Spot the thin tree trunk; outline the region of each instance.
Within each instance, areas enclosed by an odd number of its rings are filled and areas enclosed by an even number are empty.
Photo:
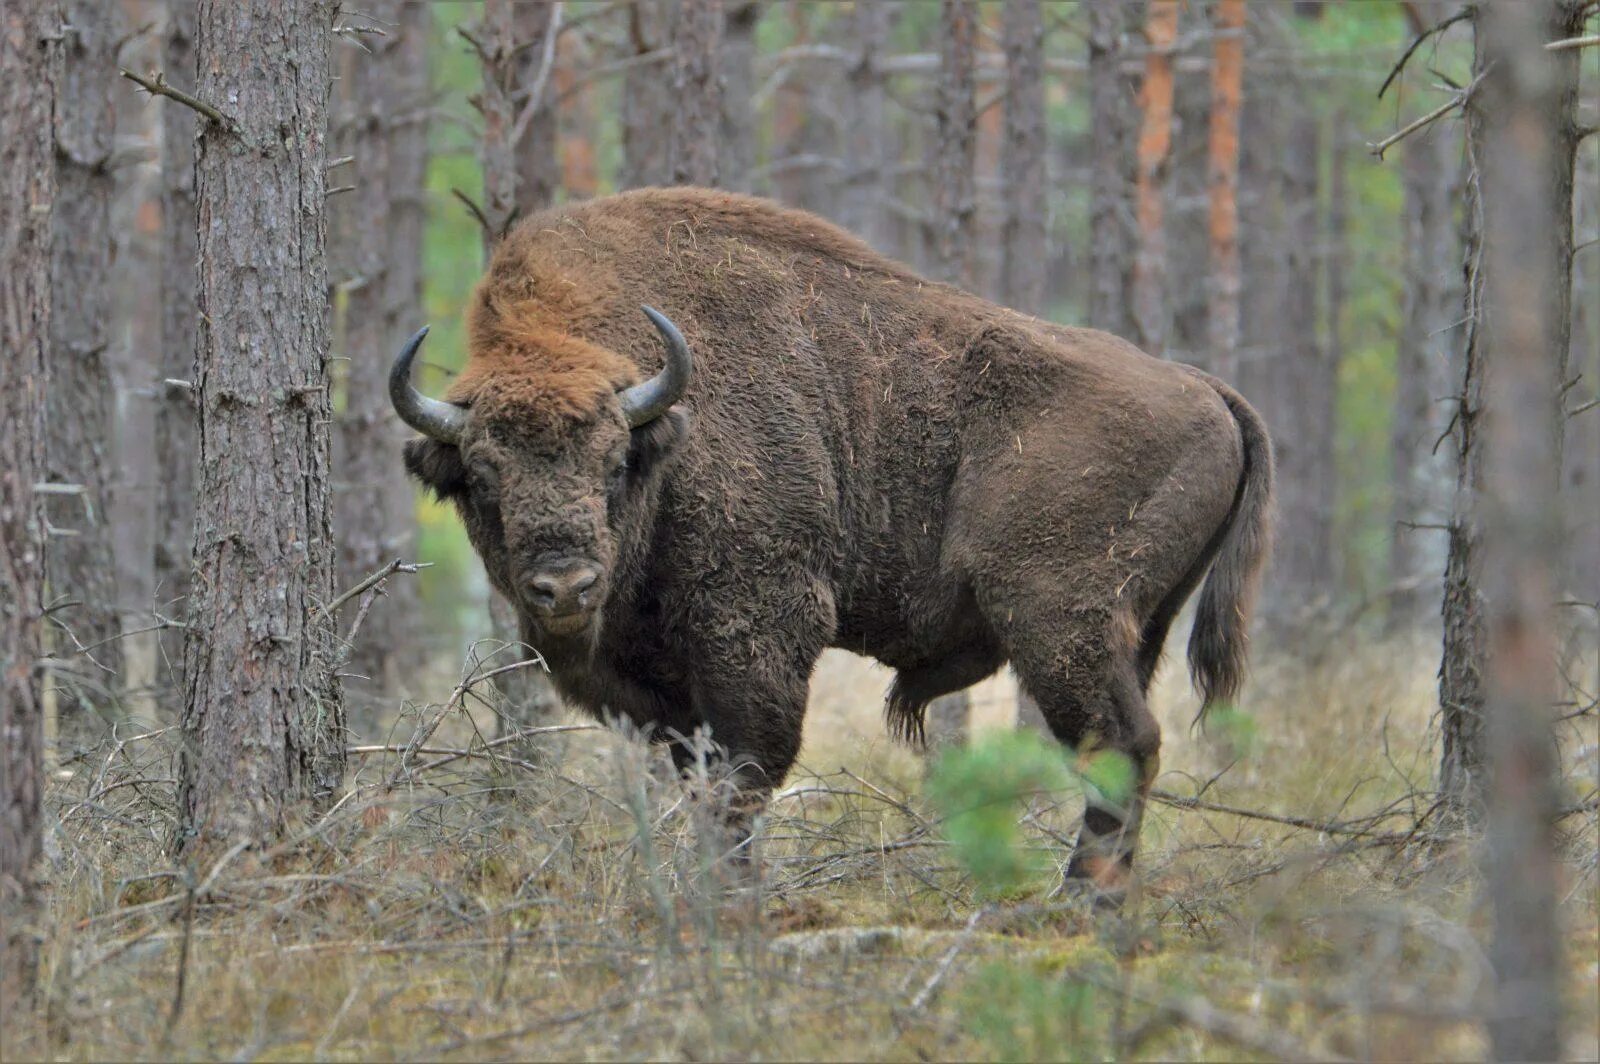
[[[930,753],[950,747],[962,745],[969,738],[971,701],[969,691],[962,690],[935,698],[927,707],[925,730],[927,748]]]
[[[1600,605],[1600,535],[1595,514],[1600,514],[1600,135],[1592,135],[1582,143],[1575,171],[1575,249],[1573,259],[1573,331],[1568,379],[1579,381],[1567,392],[1568,437],[1563,448],[1563,491],[1567,515],[1567,578],[1571,598]],[[1600,636],[1600,617],[1592,614],[1586,620],[1591,637]],[[1600,660],[1591,675],[1600,681]],[[1590,690],[1600,689],[1598,681]]]
[[[553,73],[564,5],[559,3],[517,3],[513,10],[513,33],[516,50],[510,64],[510,76],[517,123],[530,105],[533,109],[523,130],[513,130],[517,171],[516,198],[520,218],[554,203],[561,184],[562,174],[558,116],[554,104]]]
[[[333,202],[352,277],[345,286],[340,347],[346,357],[345,404],[338,421],[338,468],[339,588],[350,587],[394,559],[414,556],[415,532],[411,490],[396,456],[407,433],[399,426],[387,397],[387,373],[395,351],[420,321],[422,310],[422,251],[429,96],[427,40],[432,16],[427,3],[386,1],[369,5],[365,13],[387,32],[363,49],[344,50],[340,88],[343,100],[341,151],[354,161],[335,172],[356,189]],[[382,694],[398,691],[401,673],[414,658],[416,589],[412,580],[389,580],[384,598],[368,612],[351,653],[348,671],[373,681],[365,688]]]
[[[96,732],[95,717],[112,714],[122,665],[110,498],[114,467],[115,385],[111,372],[112,272],[115,237],[110,226],[114,181],[110,165],[115,129],[112,96],[121,9],[102,0],[68,0],[61,11],[67,27],[55,123],[58,194],[53,218],[51,287],[53,295],[51,381],[47,404],[46,480],[76,487],[77,493],[45,497],[50,598],[60,606],[52,612],[55,653],[74,665],[57,672],[57,704],[63,730],[83,736]]]
[[[156,456],[157,383],[162,375],[163,237],[161,203],[163,188],[159,149],[164,109],[159,102],[135,98],[131,83],[123,82],[116,112],[117,141],[135,147],[143,157],[139,162],[117,168],[117,188],[112,213],[112,231],[119,234],[114,284],[113,373],[117,388],[112,525],[122,639],[122,709],[127,715],[153,719],[158,632],[147,631],[157,599],[155,576],[156,532],[156,484],[162,475]],[[135,71],[161,68],[163,34],[149,32],[125,43],[120,61]],[[125,26],[149,13],[143,4],[128,0],[122,5]]]
[[[157,523],[155,560],[158,608],[181,617],[185,611],[192,563],[195,472],[194,465],[196,412],[193,391],[198,323],[196,312],[197,220],[194,189],[196,113],[162,100],[162,207],[162,347],[158,381],[154,382],[158,399],[156,430],[157,461],[162,474],[158,479],[156,506]],[[195,0],[168,0],[163,67],[168,83],[186,92],[195,89]],[[159,655],[161,663],[182,661],[181,649],[175,646]]]
[[[723,0],[679,0],[673,40],[672,93],[674,116],[669,144],[670,180],[675,184],[714,186],[720,182],[720,158],[719,137],[722,108],[719,55],[724,25]]]
[[[600,186],[594,140],[597,123],[595,93],[590,86],[579,87],[578,78],[592,63],[591,46],[577,34],[565,34],[558,43],[557,64],[553,74],[556,99],[566,101],[559,113],[562,173],[561,187],[568,202],[595,197]]]
[[[622,93],[622,138],[623,160],[619,183],[623,189],[666,184],[670,179],[670,133],[673,123],[671,82],[674,59],[670,52],[674,45],[672,29],[678,0],[631,0],[628,9],[629,39],[635,61],[654,55],[653,62],[637,62],[625,72]]]
[[[0,951],[0,1000],[20,1004],[33,1002],[38,953],[36,865],[41,853],[44,713],[38,662],[43,649],[44,524],[34,486],[44,471],[47,353],[50,343],[50,242],[55,184],[53,122],[60,69],[60,10],[54,0],[13,0],[0,9],[0,75],[9,90],[0,115],[0,274],[0,453],[6,457],[0,464]]]
[[[721,138],[722,142],[721,186],[740,193],[751,191],[751,174],[756,162],[757,117],[751,102],[755,87],[756,32],[765,7],[763,0],[736,0],[728,6],[721,50],[722,94]]]
[[[1173,87],[1172,51],[1177,39],[1179,0],[1150,0],[1146,18],[1145,34],[1148,51],[1139,102],[1142,114],[1138,143],[1135,198],[1138,242],[1133,264],[1132,289],[1133,316],[1141,346],[1151,354],[1161,355],[1166,345],[1170,313],[1166,298],[1166,272],[1167,242],[1164,221],[1167,171],[1172,139]]]
[[[1460,142],[1456,126],[1439,123],[1406,143],[1403,164],[1405,231],[1403,322],[1397,353],[1395,402],[1391,436],[1394,505],[1389,572],[1393,592],[1389,617],[1395,629],[1437,622],[1438,581],[1445,568],[1446,537],[1456,465],[1448,399],[1459,385],[1462,300],[1459,281],[1461,256],[1456,209],[1460,191]]]
[[[290,807],[305,799],[324,800],[342,785],[346,737],[338,687],[331,674],[333,625],[318,609],[333,596],[334,556],[329,493],[330,400],[325,205],[332,3],[328,0],[201,0],[197,22],[198,98],[225,110],[231,124],[205,122],[197,142],[196,190],[199,207],[199,343],[195,386],[199,406],[194,577],[185,643],[186,699],[179,775],[180,848],[205,850],[231,840],[270,837],[282,830]]]
[[[1041,314],[1046,310],[1047,223],[1046,200],[1046,132],[1043,69],[1044,26],[1038,0],[1014,0],[1004,8],[1003,35],[1006,60],[1006,87],[1001,169],[1005,192],[1005,218],[1001,244],[1002,266],[1001,296],[1010,306],[1030,314]]]
[[[1497,1003],[1489,1027],[1494,1060],[1552,1060],[1562,1056],[1560,1023],[1564,985],[1554,819],[1558,803],[1552,705],[1557,695],[1555,600],[1559,582],[1560,510],[1557,496],[1562,430],[1560,399],[1569,343],[1573,129],[1578,67],[1574,54],[1545,52],[1543,43],[1582,32],[1579,3],[1545,0],[1485,6],[1475,14],[1480,91],[1468,117],[1477,146],[1483,233],[1478,356],[1493,368],[1484,377],[1483,579],[1488,640],[1486,722],[1489,762],[1488,881],[1496,925],[1491,953],[1497,979]]]
[[[1238,237],[1239,132],[1243,82],[1246,11],[1244,0],[1221,0],[1212,11],[1215,36],[1212,78],[1208,160],[1209,203],[1208,370],[1229,381],[1236,380],[1240,321],[1241,264]]]
[[[1126,336],[1133,334],[1129,318],[1127,285],[1130,272],[1131,219],[1125,205],[1131,170],[1132,111],[1123,88],[1121,67],[1124,20],[1128,11],[1119,0],[1087,0],[1089,23],[1088,46],[1088,74],[1092,129],[1091,204],[1089,265],[1091,280],[1087,319],[1091,326]]]
[[[858,50],[848,75],[850,116],[848,169],[843,190],[841,220],[846,227],[880,251],[888,251],[893,231],[885,207],[894,158],[886,120],[886,94],[884,77],[879,67],[887,41],[889,25],[889,4],[878,2],[855,2],[849,30]]]
[[[483,181],[484,246],[487,252],[522,215],[550,204],[560,172],[554,140],[556,129],[552,109],[542,106],[545,86],[536,84],[545,54],[545,37],[559,8],[552,4],[520,5],[511,0],[485,0],[482,19],[470,33],[479,55],[484,85],[474,101],[484,123],[479,152]],[[524,116],[529,91],[540,87],[542,96]]]
[[[1442,751],[1439,787],[1459,816],[1475,817],[1484,809],[1488,790],[1490,683],[1502,617],[1514,619],[1531,607],[1525,582],[1535,580],[1498,554],[1491,560],[1484,533],[1494,520],[1510,536],[1548,534],[1515,522],[1543,520],[1543,514],[1508,514],[1494,507],[1512,504],[1493,491],[1542,491],[1538,485],[1490,484],[1490,470],[1526,472],[1519,462],[1495,455],[1495,446],[1533,447],[1528,441],[1511,442],[1511,429],[1495,424],[1500,409],[1549,425],[1551,470],[1560,469],[1564,418],[1545,415],[1545,402],[1516,389],[1547,385],[1559,404],[1558,383],[1567,381],[1571,318],[1573,176],[1580,133],[1577,124],[1578,50],[1560,51],[1546,67],[1527,59],[1528,38],[1552,40],[1580,34],[1582,5],[1564,0],[1540,0],[1522,9],[1515,5],[1476,15],[1474,72],[1483,85],[1467,99],[1466,334],[1463,379],[1454,423],[1459,473],[1450,521],[1443,609],[1444,638],[1440,682]],[[1532,350],[1551,363],[1533,381],[1504,379],[1516,371],[1499,369],[1501,358],[1533,375]],[[1527,316],[1542,315],[1543,345],[1528,349]],[[1516,253],[1515,266],[1499,267],[1502,257]],[[1497,274],[1526,272],[1532,280],[1508,277]],[[1527,157],[1514,147],[1528,137]],[[1520,16],[1538,20],[1533,29],[1522,24]],[[1512,737],[1525,742],[1531,733],[1523,731]],[[1516,319],[1501,324],[1496,312]]]
[[[976,140],[976,111],[975,68],[978,25],[976,5],[970,0],[941,0],[940,55],[936,102],[936,133],[931,170],[930,220],[934,273],[938,279],[970,288],[973,282],[973,250],[976,209],[974,175]]]
[[[834,210],[832,161],[835,153],[834,130],[827,118],[829,83],[802,66],[790,71],[775,95],[773,121],[774,158],[769,170],[775,195],[784,203],[827,215]],[[793,3],[787,9],[794,46],[819,43],[813,31],[819,7]]]
[[[1280,524],[1275,551],[1274,578],[1268,585],[1267,611],[1282,623],[1307,621],[1318,604],[1326,601],[1333,593],[1334,439],[1337,366],[1319,331],[1319,161],[1321,157],[1321,132],[1316,114],[1304,103],[1294,103],[1283,160],[1284,301],[1273,313],[1279,325],[1279,350],[1265,353],[1265,375],[1270,384],[1263,396],[1268,422],[1279,429],[1274,435],[1278,470]]]

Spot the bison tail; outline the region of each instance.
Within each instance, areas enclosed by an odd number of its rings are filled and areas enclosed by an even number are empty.
[[[1243,469],[1231,511],[1220,534],[1220,541],[1210,572],[1200,594],[1188,648],[1191,678],[1202,695],[1201,720],[1214,703],[1235,697],[1244,680],[1249,641],[1248,628],[1261,574],[1270,551],[1273,527],[1274,463],[1271,441],[1259,415],[1232,387],[1208,375],[1202,375],[1226,403],[1237,425],[1243,448]]]
[[[922,746],[925,741],[925,722],[927,707],[930,699],[921,692],[912,690],[913,686],[904,672],[897,676],[891,688],[885,707],[886,723],[893,738],[914,746]]]

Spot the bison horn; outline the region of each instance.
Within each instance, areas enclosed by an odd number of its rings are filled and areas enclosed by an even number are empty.
[[[642,311],[652,322],[660,334],[667,353],[665,367],[658,375],[619,392],[619,402],[630,428],[640,427],[663,415],[683,394],[689,382],[692,370],[692,358],[689,348],[681,333],[667,317],[650,306],[642,306]]]
[[[406,425],[435,440],[452,445],[459,444],[465,426],[466,409],[459,405],[430,398],[419,392],[411,383],[411,369],[414,358],[429,330],[425,326],[411,337],[402,348],[391,369],[389,384],[391,402],[397,414]]]

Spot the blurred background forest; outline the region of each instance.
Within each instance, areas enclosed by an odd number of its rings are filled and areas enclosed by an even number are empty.
[[[334,514],[306,539],[338,554],[333,605],[300,588],[333,642],[349,730],[314,814],[291,813],[273,847],[183,856],[180,736],[205,724],[182,672],[197,539],[196,370],[204,356],[195,147],[228,130],[187,92],[210,79],[293,66],[290,56],[245,54],[197,74],[194,0],[62,0],[52,236],[48,467],[38,477],[48,529],[47,697],[42,1025],[6,1032],[29,1055],[475,1057],[1472,1058],[1491,1051],[1484,1025],[1497,968],[1473,802],[1482,797],[1482,583],[1504,587],[1508,538],[1478,556],[1479,470],[1462,456],[1485,386],[1474,321],[1487,239],[1478,187],[1489,53],[1472,10],[1444,0],[1130,0],[1123,2],[632,0],[310,3],[333,12],[326,142],[305,150],[325,179],[327,285],[301,301],[308,322],[330,307],[327,482]],[[677,182],[748,191],[821,214],[924,273],[1057,323],[1095,326],[1233,381],[1270,424],[1278,458],[1279,543],[1254,626],[1254,683],[1200,733],[1182,665],[1165,665],[1150,698],[1167,738],[1145,833],[1145,899],[1121,920],[1092,921],[1055,890],[1086,785],[1029,731],[1014,685],[1002,676],[933,710],[940,761],[889,742],[880,717],[887,670],[831,650],[815,676],[800,766],[773,800],[757,902],[724,892],[673,769],[639,741],[566,714],[534,674],[488,675],[516,635],[452,509],[426,500],[404,476],[386,378],[397,347],[423,323],[434,330],[418,386],[439,396],[464,356],[463,309],[498,236],[540,209],[636,187]],[[1550,0],[1570,23],[1558,50],[1571,93],[1559,137],[1573,151],[1570,230],[1546,241],[1572,270],[1558,385],[1559,486],[1547,541],[1561,691],[1538,702],[1538,738],[1559,756],[1528,870],[1552,945],[1540,1008],[1566,1018],[1564,1055],[1595,1056],[1600,648],[1600,4]],[[288,283],[264,263],[220,258],[238,276]],[[950,753],[969,724],[984,740]]]
[[[1461,371],[1463,143],[1460,115],[1449,115],[1378,156],[1371,146],[1445,102],[1471,79],[1472,35],[1461,23],[1430,39],[1380,99],[1377,90],[1411,38],[1449,13],[1447,3],[1244,4],[1236,200],[1238,335],[1220,355],[1209,314],[1217,287],[1210,187],[1216,4],[1176,4],[1169,45],[1170,114],[1150,114],[1140,94],[1149,55],[1145,5],[1044,4],[1041,10],[1042,108],[1037,189],[1019,188],[1005,167],[1020,117],[1006,107],[1008,41],[1003,4],[978,3],[970,75],[974,110],[968,174],[939,169],[939,110],[950,89],[938,3],[729,3],[717,62],[723,85],[717,184],[816,211],[924,272],[1057,322],[1103,326],[1168,357],[1224,371],[1266,415],[1279,449],[1283,521],[1262,648],[1271,652],[1278,622],[1397,628],[1436,624],[1454,467],[1448,430]],[[345,426],[353,482],[344,573],[353,578],[400,554],[434,563],[418,580],[423,609],[378,610],[372,622],[408,662],[407,644],[452,657],[482,632],[488,587],[451,511],[418,499],[414,514],[394,505],[406,487],[394,456],[403,436],[381,404],[382,361],[417,324],[432,323],[435,392],[463,353],[462,310],[483,263],[484,229],[551,204],[671,180],[665,135],[673,74],[669,1],[508,5],[501,28],[470,2],[350,10],[337,55],[334,155],[353,158],[330,174],[330,258],[336,305],[336,403],[350,420],[382,418],[368,433]],[[150,353],[175,349],[147,311],[160,297],[162,141],[193,122],[125,87],[115,97],[117,322],[110,351],[119,439],[109,493],[122,627],[144,628],[183,579],[161,560],[186,541],[183,463],[160,451],[162,406],[184,400],[158,381],[187,377],[186,355],[153,374]],[[1600,512],[1600,418],[1573,418],[1565,454],[1574,592],[1583,602],[1599,598],[1600,538],[1582,516]],[[1593,400],[1600,374],[1600,259],[1590,245],[1574,255],[1570,410]],[[162,4],[126,2],[117,54],[134,71],[162,67]],[[1579,244],[1600,229],[1600,145],[1591,139],[1578,154],[1574,212]],[[362,291],[376,257],[421,281],[420,303]],[[485,192],[485,164],[505,150],[516,180]],[[958,261],[943,261],[936,218],[958,222]],[[1159,136],[1166,134],[1142,180],[1141,137]],[[485,142],[485,124],[507,124],[501,148]],[[1590,74],[1581,106],[1593,110],[1597,79]]]

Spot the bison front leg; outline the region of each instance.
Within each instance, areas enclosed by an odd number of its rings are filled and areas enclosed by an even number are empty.
[[[744,673],[745,682],[722,681],[698,682],[694,692],[695,734],[672,744],[673,758],[691,791],[699,812],[699,829],[718,855],[726,855],[737,865],[748,867],[754,857],[753,836],[769,799],[791,769],[799,750],[807,684],[802,676],[787,675],[774,682],[770,669],[761,677]]]

